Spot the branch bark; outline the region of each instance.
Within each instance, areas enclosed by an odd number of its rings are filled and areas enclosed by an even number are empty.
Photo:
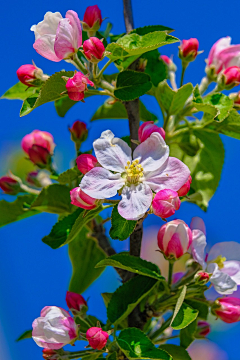
[[[125,25],[127,33],[128,33],[133,30],[134,26],[133,22],[133,18],[132,7],[131,0],[123,0],[124,10],[124,15]]]

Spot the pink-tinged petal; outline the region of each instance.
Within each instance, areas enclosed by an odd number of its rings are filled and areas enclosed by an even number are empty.
[[[45,317],[49,312],[50,310],[51,312],[52,306],[45,306],[41,311],[40,315],[42,316],[40,317]]]
[[[115,138],[113,133],[109,130],[102,133],[100,138],[94,141],[93,145],[96,157],[99,163],[105,168],[112,171],[121,173],[125,172],[125,166],[127,165],[127,161],[131,161],[131,149],[126,142],[119,138]]]
[[[82,44],[82,33],[81,24],[78,15],[75,11],[71,10],[70,10],[66,13],[65,17],[70,20],[70,23],[72,27],[72,31],[73,45],[75,49],[78,49]]]
[[[213,62],[213,65],[216,65],[217,60],[217,56],[219,52],[226,48],[230,46],[231,41],[231,37],[227,36],[227,37],[222,38],[217,41],[212,47],[208,56],[208,65],[211,65]]]
[[[185,253],[182,246],[180,236],[178,233],[175,233],[171,238],[171,239],[168,243],[167,248],[165,252],[165,255],[168,256],[172,255],[177,258],[179,258]]]
[[[54,45],[54,49],[55,53],[59,59],[64,59],[68,57],[75,52],[75,50],[73,44],[72,28],[69,19],[63,18],[59,23],[56,35],[56,37]]]
[[[205,234],[200,230],[195,229],[193,230],[192,231],[192,239],[191,252],[194,260],[197,262],[205,269],[206,266],[205,261],[205,250],[207,243]]]
[[[58,12],[53,13],[51,12],[47,12],[44,17],[44,20],[40,22],[36,25],[34,25],[31,27],[31,31],[34,31],[36,41],[40,36],[47,35],[56,35],[56,33],[59,21],[62,19],[62,15]]]
[[[122,189],[122,199],[118,205],[118,211],[120,215],[124,218],[128,220],[137,220],[141,218],[146,212],[150,206],[152,201],[152,192],[149,186],[145,184],[140,184],[138,185],[131,185],[130,187],[126,186]]]
[[[169,157],[168,161],[165,162],[160,169],[158,169],[155,171],[150,171],[144,174],[145,178],[145,182],[149,185],[154,192],[158,192],[158,191],[166,189],[170,189],[176,191],[180,189],[182,185],[184,185],[190,175],[190,171],[188,167],[182,162],[176,158]],[[141,144],[141,145],[145,144],[147,140]]]
[[[60,57],[59,59],[55,53],[54,48],[55,35],[44,35],[42,36],[38,40],[37,39],[33,45],[34,49],[42,56],[48,59],[49,60],[56,62],[58,62],[62,59]]]
[[[80,188],[88,195],[96,199],[101,199],[110,198],[116,195],[118,190],[122,188],[125,183],[125,181],[120,174],[114,174],[103,168],[97,167],[90,170],[83,178],[80,184]]]
[[[165,218],[169,217],[175,213],[175,211],[179,209],[181,203],[178,196],[178,193],[174,191],[167,189],[166,190],[162,190],[156,194],[153,200],[152,205],[153,213],[158,216]]]
[[[240,66],[240,45],[232,45],[227,48],[223,49],[219,54],[218,56],[220,59],[222,63],[223,68],[227,68],[233,66]]]
[[[199,217],[193,217],[190,224],[190,227],[193,231],[194,229],[201,230],[206,236],[206,227],[204,221]]]
[[[166,144],[162,137],[159,133],[154,132],[143,142],[139,145],[137,147],[134,151],[133,156],[134,159],[138,159],[140,164],[143,166],[144,172],[153,171],[158,169],[165,163],[169,156],[169,148]]]
[[[233,292],[237,290],[237,284],[233,281],[229,275],[224,273],[220,270],[219,271],[218,265],[214,263],[210,263],[207,267],[207,272],[212,274],[210,281],[214,286],[215,290],[220,294],[229,295],[233,293]]]
[[[240,285],[240,262],[238,261],[225,261],[224,264],[224,268],[220,270],[222,271],[222,272],[229,275],[234,282],[236,282],[237,285]]]
[[[218,256],[225,257],[227,261],[232,260],[240,261],[240,244],[236,242],[232,241],[226,241],[228,242],[223,242],[215,244],[210,250],[208,256],[208,261],[210,261],[216,259]]]
[[[71,100],[76,101],[80,101],[84,99],[84,92],[72,92],[68,91],[68,95]]]

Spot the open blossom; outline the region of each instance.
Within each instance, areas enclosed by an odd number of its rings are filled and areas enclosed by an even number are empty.
[[[231,45],[231,37],[227,36],[218,40],[212,47],[209,54],[207,62],[207,66],[210,67],[214,67],[215,71],[217,74],[224,69],[225,69],[232,66],[240,66],[240,44],[236,45]]]
[[[77,52],[78,48],[82,45],[82,34],[80,21],[76,12],[69,10],[66,14],[64,19],[59,12],[51,13],[53,12],[47,12],[44,17],[44,20],[37,24],[32,26],[31,29],[35,34],[35,42],[33,46],[34,48],[39,54],[48,59],[56,62],[61,61],[59,60],[70,58],[73,54]]]
[[[71,204],[72,204],[79,207],[84,209],[89,210],[96,208],[97,204],[97,200],[91,197],[85,193],[79,188],[81,187],[79,187],[72,189],[70,192]]]
[[[84,92],[87,91],[87,85],[94,86],[94,83],[88,79],[89,78],[80,72],[76,72],[73,77],[68,79],[66,84],[66,88],[68,95],[70,99],[76,101],[80,101],[84,99]]]
[[[37,344],[37,345],[46,349],[60,349],[65,345],[71,343],[77,336],[77,326],[72,318],[67,311],[61,308],[54,306],[45,306],[41,311],[40,317],[34,320],[33,325],[32,323],[33,328],[32,335],[33,339]]]
[[[153,121],[149,121],[144,123],[139,127],[138,131],[138,135],[139,141],[142,143],[144,141],[148,138],[149,138],[152,133],[155,132],[159,133],[165,141],[165,133],[164,129],[155,125]]]
[[[168,189],[176,191],[185,183],[190,173],[188,167],[178,159],[169,156],[169,149],[162,137],[159,133],[155,132],[135,149],[133,155],[133,160],[131,154],[131,148],[121,139],[115,138],[113,133],[109,130],[102,133],[100,138],[94,141],[93,146],[97,160],[102,167],[95,167],[88,172],[83,178],[80,184],[80,188],[88,195],[97,199],[104,199],[114,197],[120,189],[122,198],[118,205],[118,211],[121,216],[128,220],[139,220],[146,212],[151,204],[153,195],[152,191],[157,192],[161,190]]]
[[[181,202],[176,191],[175,191],[167,189],[166,190],[162,190],[157,193],[154,198],[152,203],[153,213],[158,216],[162,218],[166,218],[172,216],[180,207]]]
[[[107,332],[103,331],[101,328],[97,327],[92,327],[88,329],[86,333],[86,337],[88,341],[90,346],[94,349],[96,349],[101,350],[106,344],[109,336]]]
[[[206,237],[204,233],[191,224],[192,232],[193,239],[191,248],[191,252],[194,260],[199,263],[202,267],[207,273],[211,274],[210,281],[213,285],[216,291],[221,294],[231,294],[237,290],[237,286],[240,285],[240,246],[237,242],[231,241],[219,243],[216,244],[212,247],[207,255],[205,253],[206,241]],[[196,219],[193,224],[197,224]]]
[[[227,298],[217,299],[216,302],[216,307],[217,305],[216,309],[214,304],[214,310],[213,308],[214,313],[223,321],[227,323],[232,323],[240,321],[240,300],[239,298],[231,297],[225,297]]]

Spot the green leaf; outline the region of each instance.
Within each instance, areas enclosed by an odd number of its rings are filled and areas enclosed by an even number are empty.
[[[126,110],[124,106],[120,101],[115,102],[114,103],[112,98],[108,98],[104,103],[104,104],[99,107],[91,119],[91,121],[105,119],[126,119],[128,118]],[[156,121],[157,119],[156,115],[153,114],[147,110],[144,104],[140,101],[140,110],[139,108],[140,116],[140,120],[145,122],[146,121]]]
[[[208,315],[209,311],[209,305],[206,303],[202,301],[189,299],[187,299],[186,298],[185,303],[190,306],[194,309],[198,310],[199,314],[198,313],[198,317],[204,320],[207,320]]]
[[[223,122],[218,122],[214,121],[209,124],[204,128],[206,128],[212,131],[232,137],[236,139],[240,140],[240,114],[235,110],[231,110],[229,116],[222,121]],[[204,116],[206,122],[209,123],[209,120],[211,120],[211,116]]]
[[[99,277],[103,270],[104,269],[95,269],[95,265],[100,261],[105,258],[105,254],[94,239],[88,235],[88,231],[84,226],[75,238],[69,245],[69,250],[68,250],[73,270],[73,271],[69,287],[69,291],[81,294]]]
[[[19,82],[13,86],[4,93],[1,97],[1,99],[3,99],[16,100],[14,99],[22,100],[24,101],[27,97],[33,94],[39,90],[35,87],[28,87],[20,82]]]
[[[151,341],[140,329],[134,328],[129,328],[121,331],[117,339],[117,342],[119,346],[128,359],[151,359],[170,360],[172,359],[170,355],[164,350],[155,347]]]
[[[69,169],[66,171],[60,174],[59,173],[58,179],[57,179],[60,184],[67,184],[71,185],[72,182],[78,180],[79,176],[83,175],[82,174],[78,169],[76,165],[74,168]]]
[[[164,278],[161,274],[159,269],[157,265],[137,257],[129,255],[128,253],[120,253],[111,256],[103,260],[95,266],[98,267],[107,266],[111,266],[123,269],[135,273],[149,277],[159,280],[164,280]]]
[[[186,328],[182,329],[181,328],[180,335],[180,345],[185,349],[189,347],[191,343],[195,340],[194,334],[196,330],[197,326],[197,320],[194,320],[193,322],[189,324]]]
[[[40,213],[36,210],[29,210],[31,203],[35,200],[36,196],[32,195],[22,195],[24,196],[19,196],[16,200],[12,202],[8,202],[4,200],[0,200],[0,211],[1,215],[0,220],[0,227],[16,221],[21,220],[28,217]]]
[[[171,323],[171,325],[177,315],[183,303],[186,293],[187,289],[186,285],[185,284],[182,289],[176,304],[172,319]]]
[[[192,93],[193,89],[193,87],[191,83],[186,84],[184,85],[176,91],[173,91],[168,85],[166,81],[162,81],[158,86],[156,90],[156,96],[157,100],[165,110],[166,111],[168,115],[175,115],[179,113],[183,108],[187,100]]]
[[[107,46],[106,51],[111,53],[107,55],[111,60],[121,59],[125,57],[136,55],[140,55],[148,51],[151,51],[160,47],[164,45],[174,43],[179,41],[178,39],[170,35],[163,31],[157,31],[149,33],[142,36],[135,33],[128,34],[118,39],[116,43],[112,43]]]
[[[168,78],[168,67],[165,63],[160,57],[160,53],[157,49],[146,53],[142,55],[140,59],[144,59],[147,63],[146,64],[145,73],[149,75],[153,84],[153,85],[157,87],[159,83]]]
[[[203,104],[197,102],[197,103],[193,102],[194,106],[195,107],[200,111],[206,112],[212,115],[215,120],[219,122],[223,121],[229,114],[231,109],[233,108],[233,100],[231,99],[227,96],[221,93],[217,93],[215,94],[209,95],[203,98]],[[198,100],[199,102],[199,97]]]
[[[95,360],[99,358],[102,354],[101,352],[95,352],[92,354],[86,355],[85,356],[81,356],[81,360]],[[87,352],[85,353],[87,354]]]
[[[109,320],[113,323],[119,323],[127,316],[128,316],[142,299],[147,296],[150,291],[151,291],[158,281],[154,279],[139,275],[137,275],[121,286],[114,292],[110,301],[107,309],[107,313]]]
[[[172,360],[191,360],[191,359],[188,353],[183,347],[171,344],[164,344],[160,346],[159,349],[161,349],[165,351],[172,356]]]
[[[111,228],[109,234],[111,238],[115,240],[118,239],[122,241],[127,239],[132,233],[137,223],[137,221],[124,219],[118,212],[118,208],[116,204],[113,209],[112,211],[111,220]]]
[[[19,336],[16,341],[18,342],[19,341],[26,339],[32,338],[32,329],[30,330],[25,331],[22,335]]]
[[[113,294],[114,293],[104,293],[100,294],[102,295],[103,300],[106,307],[107,308],[111,298]],[[94,267],[97,267],[98,263],[97,265]]]
[[[76,220],[82,211],[83,212],[85,211],[79,207],[75,212],[65,217],[57,222],[53,227],[49,235],[45,236],[42,240],[45,244],[49,245],[52,249],[56,249],[65,244],[67,240],[69,234]]]
[[[52,184],[42,189],[41,193],[40,193],[36,199],[32,204],[31,209],[33,209],[44,212],[60,214],[66,213],[70,213],[72,207],[70,201],[70,194],[69,189],[67,186],[58,184]]]
[[[174,30],[174,29],[164,26],[160,25],[148,25],[150,26],[146,26],[138,28],[135,29],[130,32],[131,34],[133,33],[137,33],[137,34],[142,36],[143,35],[157,31],[164,31],[168,33],[175,31]]]
[[[176,330],[178,330],[182,329],[186,327],[197,318],[198,314],[198,311],[190,307],[190,306],[183,302],[179,310],[173,320],[171,324],[171,327]]]
[[[39,93],[40,94],[34,94],[30,96],[24,101],[20,112],[20,116],[24,116],[30,113],[35,108],[48,102],[54,101],[59,99],[67,95],[61,95],[66,89],[66,84],[62,77],[62,76],[71,77],[74,75],[74,71],[60,71],[50,76],[48,80],[43,84]]]
[[[117,356],[117,352],[116,351],[112,353],[107,356],[107,360],[117,360],[118,359]]]
[[[128,101],[133,100],[143,95],[152,88],[152,84],[150,80],[150,76],[144,73],[139,72],[131,70],[126,70],[119,73],[119,74],[117,78],[116,89],[114,92],[115,97],[123,101]]]

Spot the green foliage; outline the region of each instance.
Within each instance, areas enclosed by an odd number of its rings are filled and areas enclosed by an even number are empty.
[[[153,85],[157,87],[159,83],[168,78],[168,67],[163,60],[161,60],[159,51],[157,49],[146,53],[142,55],[140,59],[144,60],[148,63],[146,63],[145,73],[149,75],[153,84]]]
[[[182,288],[182,289],[177,301],[173,315],[171,323],[173,322],[181,307],[183,303],[186,293],[187,289],[186,285],[185,284]]]
[[[182,329],[181,328],[180,335],[180,345],[185,349],[189,347],[191,343],[195,340],[194,334],[197,328],[197,320],[195,320],[192,322],[186,327]]]
[[[81,294],[91,285],[94,280],[98,278],[104,269],[102,268],[94,269],[95,265],[100,261],[105,258],[105,254],[101,248],[98,245],[94,238],[88,235],[88,230],[84,226],[75,238],[69,245],[69,250],[68,248],[69,255],[72,265],[73,271],[69,287],[69,291]]]
[[[115,240],[118,239],[122,241],[127,239],[131,234],[134,230],[135,227],[137,223],[137,221],[124,219],[118,212],[118,209],[116,204],[113,209],[111,218],[111,222],[112,226],[110,230],[110,234],[111,238]]]
[[[119,323],[127,316],[131,313],[136,306],[142,299],[146,297],[156,284],[158,281],[155,279],[139,275],[137,275],[121,286],[114,292],[111,298],[107,309],[107,313],[109,320],[113,323]]]
[[[40,193],[32,204],[30,209],[37,210],[43,212],[54,213],[59,214],[70,213],[72,208],[72,206],[70,202],[70,196],[69,189],[67,186],[58,184],[52,184],[42,189],[41,193]]]
[[[39,91],[39,89],[35,87],[28,87],[20,82],[18,82],[4,93],[1,97],[1,99],[3,99],[16,100],[16,99],[24,101],[27,97]]]
[[[71,168],[60,174],[59,174],[58,178],[58,182],[61,184],[69,184],[71,187],[72,182],[77,181],[82,174],[78,169],[76,165],[75,167]],[[80,180],[79,181],[80,183]]]
[[[0,220],[0,227],[16,221],[21,220],[28,217],[39,213],[39,211],[35,210],[29,209],[33,201],[35,200],[36,196],[32,195],[25,195],[21,196],[18,196],[16,200],[12,202],[8,202],[4,200],[0,200],[0,211],[1,215]]]
[[[28,330],[23,333],[23,334],[18,337],[16,341],[18,342],[22,340],[32,338],[32,329],[30,330]]]
[[[206,123],[205,128],[211,131],[229,136],[234,138],[240,140],[240,117],[239,113],[235,110],[231,110],[228,117],[226,118],[221,122],[211,121],[211,116],[207,115],[203,116]]]
[[[128,359],[151,359],[168,360],[172,360],[171,356],[164,350],[155,347],[148,337],[139,329],[135,328],[129,328],[121,331],[117,339],[117,342],[119,346]]]
[[[65,83],[61,76],[72,77],[74,73],[73,71],[61,71],[52,75],[42,86],[39,94],[33,94],[26,98],[22,105],[21,111],[20,112],[20,116],[24,116],[30,113],[34,109],[41,105],[45,104],[45,103],[57,100],[61,98],[66,95],[60,95],[66,90]]]
[[[175,316],[171,324],[171,327],[176,330],[178,330],[182,329],[186,327],[197,318],[198,314],[198,311],[190,307],[190,306],[183,302],[179,310]]]
[[[188,353],[183,347],[171,344],[164,344],[160,346],[159,349],[161,349],[167,352],[168,354],[172,356],[172,360],[191,360],[191,359]]]
[[[199,314],[198,313],[198,317],[204,320],[207,320],[208,315],[209,307],[208,303],[207,303],[203,301],[192,299],[185,299],[185,303],[190,306],[194,309],[198,310]]]
[[[163,280],[164,278],[161,274],[159,269],[157,265],[137,257],[129,255],[128,253],[120,253],[111,256],[103,260],[99,263],[98,263],[96,267],[109,266],[111,266],[119,268],[135,273],[149,277],[159,280]]]
[[[91,121],[105,119],[127,119],[127,113],[125,108],[123,104],[119,101],[115,102],[114,103],[113,98],[108,98],[104,103],[104,104],[99,107],[93,116],[92,115]],[[156,115],[153,114],[147,110],[144,104],[140,101],[139,111],[140,115],[140,120],[143,121],[156,121],[157,119]]]
[[[114,92],[115,97],[123,101],[128,101],[133,100],[143,95],[151,89],[152,85],[151,81],[150,80],[150,76],[144,73],[139,72],[131,70],[126,70],[124,71],[120,72],[117,78],[116,89]]]
[[[202,99],[199,97],[197,97],[197,102],[193,102],[194,107],[199,111],[202,111],[208,113],[213,116],[214,119],[219,122],[223,121],[230,113],[230,111],[233,107],[233,100],[231,99],[227,96],[221,93],[215,93],[207,96]]]
[[[175,31],[171,28],[165,26],[159,25],[148,25],[150,26],[146,26],[134,29],[130,32],[132,33],[130,34],[135,33],[142,36],[147,34],[150,33],[157,31],[163,31],[167,33],[169,33]]]

